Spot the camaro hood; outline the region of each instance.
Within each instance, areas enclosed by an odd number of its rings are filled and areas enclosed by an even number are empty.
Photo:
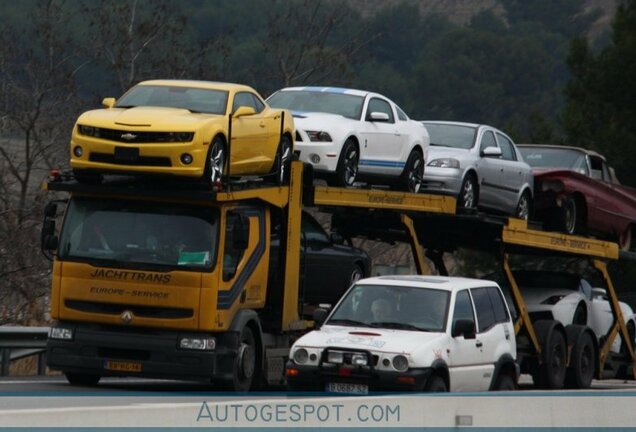
[[[426,345],[444,337],[443,333],[370,328],[366,327],[349,327],[325,325],[319,330],[313,331],[304,336],[296,342],[297,346],[313,347],[318,348],[328,347],[350,348],[392,353],[409,353],[408,347],[419,349]]]
[[[136,107],[126,109],[122,108],[102,109],[89,111],[81,115],[77,122],[84,125],[117,129],[123,126],[134,127],[146,127],[150,130],[172,131],[173,130],[194,130],[199,127],[208,122],[213,118],[221,118],[221,116],[210,114],[206,114],[192,113],[185,109],[161,107]]]

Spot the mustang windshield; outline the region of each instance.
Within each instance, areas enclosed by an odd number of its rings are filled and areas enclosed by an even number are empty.
[[[174,86],[150,85],[139,85],[134,87],[124,94],[117,102],[115,108],[131,108],[139,106],[150,106],[176,108],[181,108],[196,112],[225,115],[227,108],[228,92],[219,90]]]
[[[58,250],[61,259],[89,262],[100,266],[178,268],[199,270],[212,268],[216,252],[218,233],[218,221],[216,208],[199,206],[156,204],[151,202],[118,200],[103,200],[84,198],[76,198],[71,201],[67,210]]]
[[[563,168],[573,170],[583,174],[587,174],[587,167],[584,153],[571,149],[544,147],[528,147],[524,146],[519,148],[526,163],[535,168]]]
[[[270,106],[277,108],[287,109],[291,111],[310,112],[321,112],[341,115],[350,119],[359,120],[362,113],[363,97],[359,96],[337,93],[313,91],[290,91],[280,91],[271,96],[267,101]]]
[[[432,146],[437,146],[450,147],[464,149],[469,149],[473,147],[475,139],[476,128],[471,126],[438,124],[434,123],[429,123],[423,122],[430,135],[430,142]]]
[[[441,332],[445,331],[450,294],[448,291],[432,289],[385,285],[355,285],[347,294],[334,311],[326,324],[350,326],[392,328],[396,329]]]

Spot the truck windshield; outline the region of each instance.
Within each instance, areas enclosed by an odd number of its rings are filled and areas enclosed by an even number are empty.
[[[86,198],[74,198],[67,209],[58,249],[59,259],[83,261],[105,266],[179,268],[195,270],[211,269],[215,258],[218,235],[218,226],[217,210],[211,207],[123,200],[102,200]]]
[[[450,293],[444,290],[386,285],[356,285],[350,290],[339,304],[326,324],[352,326],[390,328],[407,330],[441,332],[445,331]]]

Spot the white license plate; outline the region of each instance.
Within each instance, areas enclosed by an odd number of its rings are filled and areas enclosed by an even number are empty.
[[[360,384],[340,383],[328,383],[326,386],[326,392],[340,393],[357,394],[364,395],[368,394],[368,386]]]

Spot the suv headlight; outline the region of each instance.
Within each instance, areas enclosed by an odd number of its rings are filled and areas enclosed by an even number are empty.
[[[453,158],[438,158],[440,159],[435,159],[429,162],[428,166],[432,167],[447,168],[454,168],[456,169],[460,167],[460,165],[458,160]]]

